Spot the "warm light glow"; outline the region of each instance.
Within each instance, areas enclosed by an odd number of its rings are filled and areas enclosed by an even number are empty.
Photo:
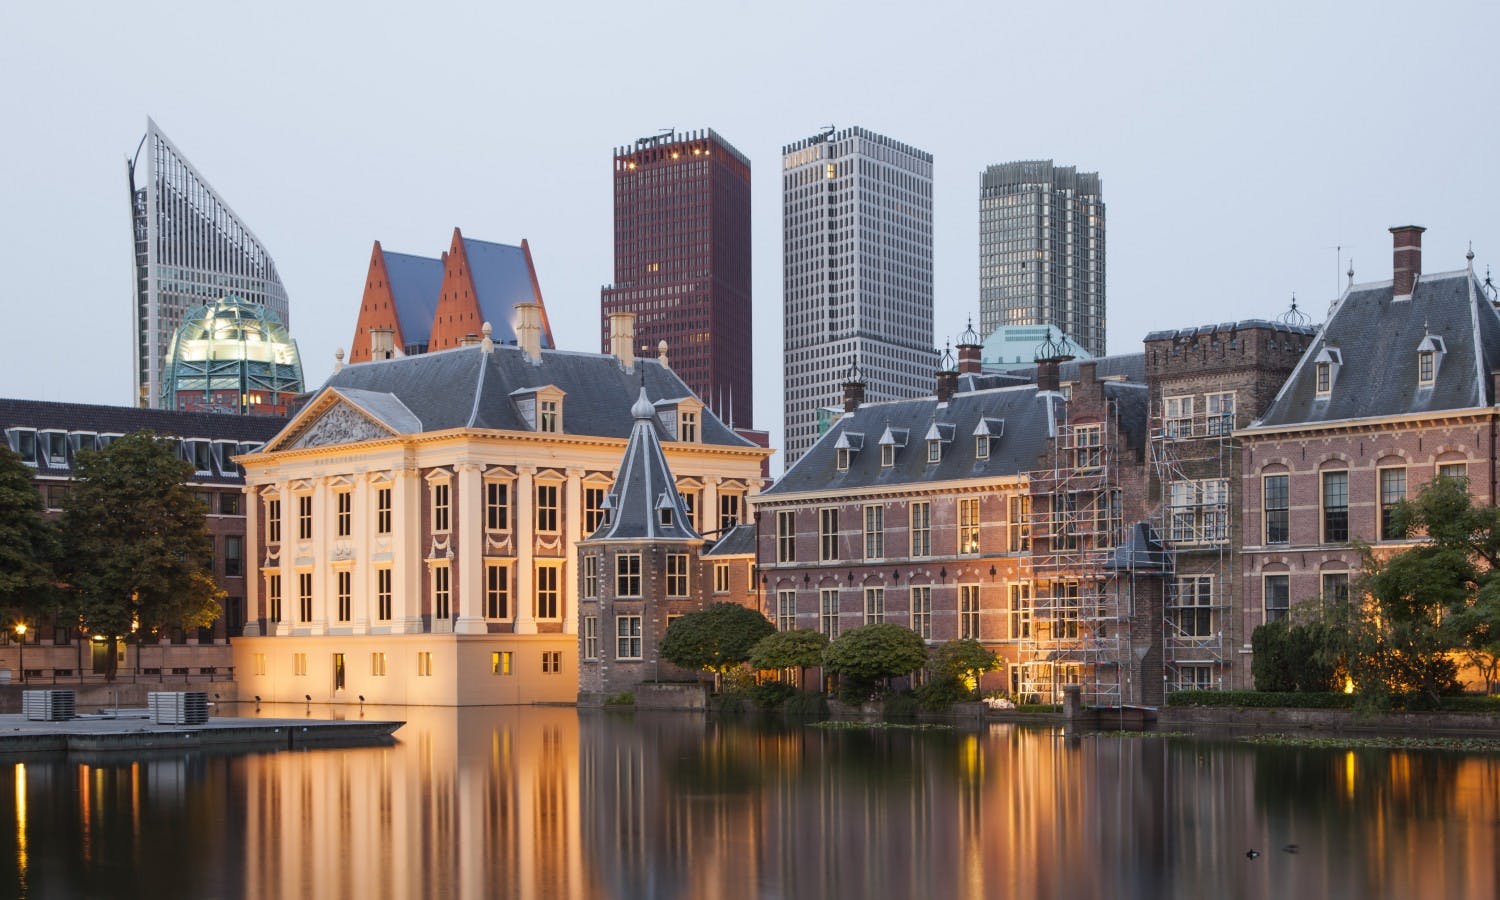
[[[16,840],[16,855],[18,870],[19,893],[24,896],[28,869],[26,771],[25,763],[15,763],[15,776]]]
[[[97,634],[92,635],[92,640],[96,642],[104,642],[104,636]]]
[[[1356,758],[1353,750],[1346,752],[1345,765],[1345,785],[1347,797],[1354,797],[1356,777]]]
[[[1355,690],[1355,685],[1351,678],[1346,676],[1346,679],[1344,687],[1344,694],[1352,694]]]
[[[14,627],[15,633],[19,636],[23,637],[27,633],[28,627],[25,623],[17,623]]]

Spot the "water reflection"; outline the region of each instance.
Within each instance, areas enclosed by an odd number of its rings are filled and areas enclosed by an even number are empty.
[[[11,761],[0,767],[0,810],[0,884],[16,884],[18,896],[375,897],[1037,897],[1487,897],[1500,895],[1494,848],[1500,840],[1500,758],[1449,754],[1287,750],[1193,741],[1095,736],[1069,741],[1053,731],[994,726],[983,732],[827,731],[779,724],[722,723],[691,716],[575,712],[569,709],[369,709],[366,716],[408,718],[396,746],[261,754]]]

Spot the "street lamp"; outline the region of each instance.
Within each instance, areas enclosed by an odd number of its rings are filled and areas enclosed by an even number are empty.
[[[28,629],[24,622],[20,622],[14,626],[14,630],[17,636],[19,643],[19,657],[20,681],[24,684],[26,680],[26,671],[24,668],[24,650],[25,636]]]

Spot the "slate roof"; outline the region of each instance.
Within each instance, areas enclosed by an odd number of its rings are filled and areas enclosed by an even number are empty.
[[[1419,276],[1410,300],[1394,301],[1392,281],[1350,286],[1265,414],[1252,428],[1283,426],[1482,407],[1492,403],[1489,373],[1500,368],[1500,318],[1472,273],[1468,270]],[[1445,347],[1432,386],[1419,386],[1417,349],[1428,334],[1441,338]],[[1338,350],[1341,360],[1328,396],[1316,396],[1316,361],[1326,347]]]
[[[1122,380],[1130,382],[1144,384],[1146,380],[1144,352],[1099,357],[1089,360],[1071,360],[1063,363],[1058,367],[1061,382],[1078,381],[1081,365],[1090,362],[1095,364],[1097,378]],[[1022,378],[1034,384],[1036,374],[1035,364],[1023,367],[1008,367],[1003,375]]]
[[[651,540],[684,541],[699,540],[700,536],[694,528],[660,445],[657,432],[659,424],[655,408],[643,386],[630,411],[633,421],[630,437],[614,483],[605,500],[606,520],[588,540]]]
[[[1149,396],[1145,385],[1128,382],[1102,382],[1105,396],[1116,403],[1118,425],[1129,447],[1138,451],[1145,450],[1149,415]]]
[[[1137,522],[1132,527],[1124,544],[1114,549],[1106,563],[1106,568],[1118,571],[1169,572],[1173,570],[1173,558],[1164,548],[1155,529],[1145,522]]]
[[[516,304],[523,303],[543,304],[543,300],[533,283],[531,266],[522,247],[462,237],[462,241],[482,318],[491,324],[496,343],[515,343],[516,337],[513,328]],[[541,344],[547,350],[555,347],[549,321],[543,306]]]
[[[893,487],[937,481],[1008,476],[1034,469],[1056,422],[1061,421],[1063,401],[1061,395],[1039,393],[1033,385],[955,394],[942,409],[935,397],[866,404],[836,420],[830,428],[764,495],[810,492],[834,493],[857,488]],[[973,432],[982,419],[1004,419],[1003,436],[992,440],[988,459],[977,458]],[[953,425],[953,440],[942,445],[941,461],[929,464],[925,437],[934,423]],[[896,450],[894,466],[882,467],[879,441],[888,428],[894,432],[907,431],[906,445]],[[837,446],[844,435],[862,435],[862,448],[852,453],[847,471],[837,469]]]
[[[710,548],[701,554],[702,558],[737,556],[754,556],[757,551],[757,537],[755,524],[741,523],[725,532]]]
[[[442,260],[381,250],[391,291],[394,300],[403,340],[408,344],[425,344],[429,341],[444,272]]]
[[[515,394],[550,385],[563,390],[562,434],[625,438],[632,434],[631,404],[644,385],[648,398],[692,397],[692,392],[674,372],[653,359],[636,359],[634,371],[626,372],[615,357],[606,354],[544,350],[534,365],[518,347],[497,345],[488,354],[477,344],[437,352],[350,365],[333,374],[306,405],[312,406],[327,389],[335,389],[403,434],[462,428],[534,431],[522,416]],[[733,432],[706,407],[700,412],[699,439],[705,444],[749,448],[756,446]],[[658,417],[653,417],[658,440],[675,440]]]

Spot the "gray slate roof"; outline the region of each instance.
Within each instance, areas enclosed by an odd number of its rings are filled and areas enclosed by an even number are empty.
[[[687,541],[701,539],[694,528],[660,445],[657,434],[659,423],[654,406],[643,387],[630,411],[633,418],[632,431],[614,483],[605,501],[607,513],[606,520],[588,540],[665,540]]]
[[[757,537],[755,524],[741,523],[725,532],[710,548],[701,554],[702,558],[737,556],[754,556],[757,551]]]
[[[477,301],[483,320],[491,323],[494,341],[501,343],[515,343],[516,336],[513,330],[514,306],[521,303],[543,304],[543,300],[532,281],[530,268],[524,250],[518,246],[490,242],[464,237],[462,241],[477,295]],[[542,347],[549,349],[554,347],[553,337],[544,312],[541,340]]]
[[[1284,426],[1489,406],[1492,402],[1489,373],[1500,368],[1500,318],[1470,271],[1421,275],[1409,300],[1394,301],[1391,281],[1352,286],[1347,290],[1266,413],[1252,428]],[[1439,336],[1445,346],[1432,386],[1419,386],[1417,349],[1427,334]],[[1325,348],[1337,348],[1341,359],[1329,396],[1316,397],[1316,361]]]
[[[534,365],[518,347],[497,345],[487,354],[478,344],[438,352],[348,365],[334,373],[309,403],[333,387],[403,434],[462,428],[533,431],[522,416],[513,393],[551,385],[563,390],[562,433],[625,438],[632,432],[631,406],[643,385],[649,399],[689,397],[693,393],[672,370],[651,359],[637,359],[632,373],[624,370],[616,358],[605,354],[544,350]],[[699,438],[705,444],[749,448],[755,445],[734,433],[706,407],[700,414]],[[658,418],[653,419],[659,440],[675,440]]]
[[[935,397],[867,404],[835,421],[828,431],[765,494],[769,496],[803,492],[836,492],[859,488],[892,487],[937,481],[1008,476],[1034,469],[1056,422],[1061,421],[1063,400],[1060,395],[1038,392],[1033,385],[955,394],[942,409]],[[976,458],[974,432],[981,419],[1004,419],[1003,436],[991,441],[989,459]],[[896,450],[895,465],[882,468],[879,442],[886,429],[907,430],[906,445]],[[926,436],[934,423],[952,425],[953,440],[943,444],[940,462],[928,463]],[[847,471],[838,471],[836,446],[845,435],[862,435],[862,449],[852,453]]]
[[[404,341],[409,344],[425,344],[429,341],[443,277],[443,264],[440,259],[390,252],[382,249],[388,279]]]
[[[1091,362],[1096,365],[1096,376],[1101,379],[1122,379],[1129,382],[1144,384],[1146,380],[1144,352],[1098,357],[1092,360],[1072,360],[1062,363],[1059,367],[1060,380],[1066,382],[1079,380],[1081,366]],[[1036,377],[1036,365],[1005,369],[1004,375],[1021,378],[1028,382],[1034,382]]]

